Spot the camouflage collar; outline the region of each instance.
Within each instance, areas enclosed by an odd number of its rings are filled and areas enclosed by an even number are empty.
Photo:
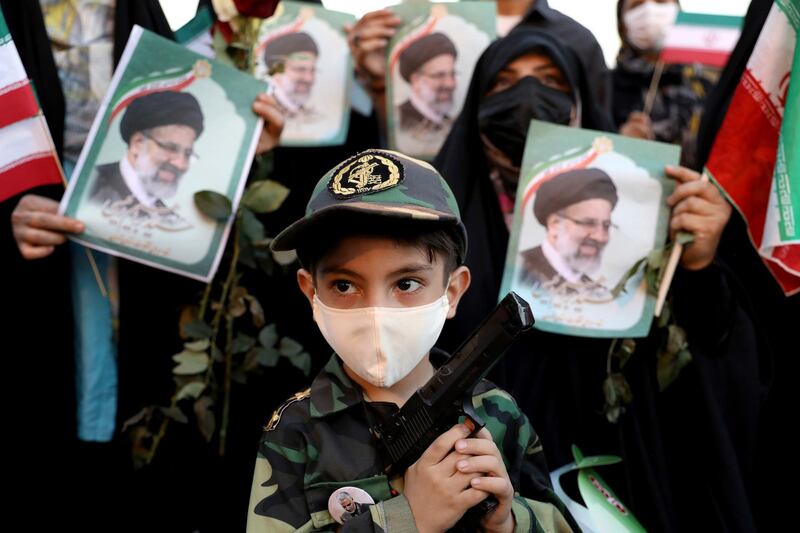
[[[334,353],[323,369],[314,379],[311,386],[310,409],[310,415],[315,418],[321,418],[346,409],[361,402],[363,398],[360,388],[349,378],[345,372],[340,358]],[[430,353],[430,359],[434,368],[438,368],[449,357],[447,353],[434,347]]]
[[[320,418],[341,411],[359,403],[363,397],[359,388],[346,374],[338,356],[334,353],[323,369],[316,377],[311,386],[310,415],[315,418]]]

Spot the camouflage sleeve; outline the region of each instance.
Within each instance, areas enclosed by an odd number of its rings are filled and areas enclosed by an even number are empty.
[[[302,447],[297,447],[277,441],[271,431],[267,431],[262,438],[257,456],[251,491],[247,524],[247,533],[285,533],[299,531],[315,531],[312,517],[305,498],[303,482],[307,457]]]
[[[512,508],[517,526],[516,533],[537,532],[580,532],[579,528],[565,506],[552,489],[541,443],[526,417],[519,409],[515,401],[508,393],[495,388],[481,395],[481,408],[486,414],[486,425],[503,454],[509,476],[516,492]]]

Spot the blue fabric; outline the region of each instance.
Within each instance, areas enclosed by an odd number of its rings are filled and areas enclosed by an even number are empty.
[[[74,322],[74,349],[76,361],[76,382],[78,438],[85,441],[107,442],[112,439],[115,427],[117,406],[117,365],[111,302],[109,298],[102,296],[84,247],[70,241],[71,269],[71,287]],[[97,251],[91,251],[106,287],[110,287],[109,280],[109,271],[113,258]],[[65,173],[69,177],[74,169],[74,163],[65,161]]]

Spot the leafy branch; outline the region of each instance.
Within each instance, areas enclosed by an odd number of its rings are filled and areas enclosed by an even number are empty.
[[[194,193],[195,206],[208,218],[224,224],[233,216],[233,227],[222,265],[213,279],[205,287],[196,305],[188,306],[181,319],[180,330],[184,339],[183,350],[171,357],[176,364],[172,371],[175,389],[169,406],[147,406],[124,423],[123,430],[131,437],[134,462],[140,467],[151,463],[171,423],[187,424],[194,417],[200,433],[209,444],[216,438],[217,453],[224,457],[230,420],[231,393],[234,384],[246,384],[249,375],[260,374],[267,368],[275,367],[283,357],[308,376],[311,368],[311,357],[298,342],[288,337],[280,337],[275,324],[267,324],[262,303],[243,282],[249,274],[273,276],[277,267],[294,263],[295,256],[274,253],[269,250],[270,239],[258,215],[275,212],[288,196],[289,190],[277,182],[267,178],[270,160],[261,159],[256,170],[256,180],[249,184],[235,213],[230,199],[217,192],[207,190]]]
[[[671,309],[671,301],[667,301],[655,326],[662,339],[656,357],[656,375],[660,391],[664,391],[678,376],[682,368],[688,364],[692,358],[685,332],[675,321]],[[633,400],[633,394],[622,370],[637,349],[635,339],[614,339],[608,351],[606,370],[606,378],[603,383],[605,402],[603,412],[609,422],[616,423],[627,407]],[[617,284],[611,291],[613,298],[620,296],[626,289],[627,283],[643,269],[648,293],[656,297],[660,286],[672,248],[678,243],[684,245],[693,241],[693,234],[678,231],[674,241],[664,248],[651,251],[647,256],[640,259],[625,273]]]

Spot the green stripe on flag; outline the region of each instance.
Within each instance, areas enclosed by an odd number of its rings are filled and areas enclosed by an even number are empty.
[[[800,3],[796,0],[777,0],[776,4],[782,11],[795,31],[796,32],[800,31]]]
[[[737,29],[741,28],[743,21],[743,17],[697,13],[679,12],[675,25],[689,25],[732,28]]]
[[[778,202],[781,213],[779,220],[779,228],[782,241],[797,241],[800,237],[798,225],[800,221],[800,149],[798,145],[800,138],[800,33],[795,35],[796,41],[790,80],[786,95],[784,114],[780,133],[778,155],[773,176],[777,186]]]
[[[5,44],[6,40],[10,40],[10,33],[2,12],[2,9],[0,9],[0,45]]]

